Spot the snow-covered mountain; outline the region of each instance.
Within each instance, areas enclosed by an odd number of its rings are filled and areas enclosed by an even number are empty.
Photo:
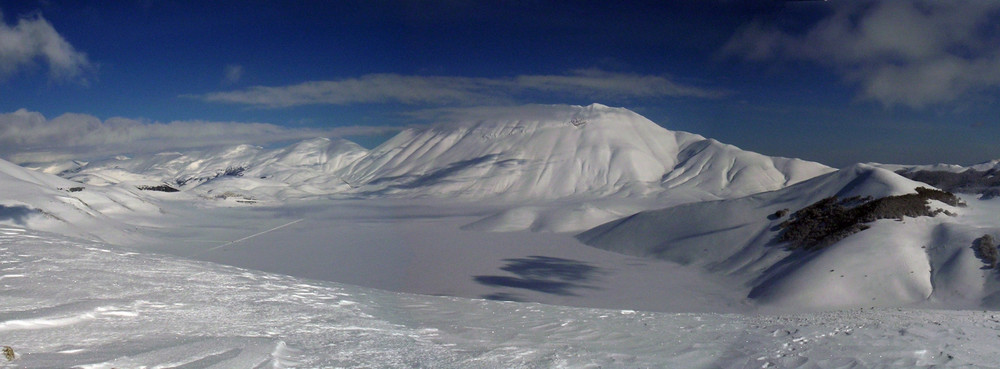
[[[1000,169],[1000,159],[994,159],[977,164],[966,166],[954,164],[950,164],[942,163],[926,165],[909,165],[893,164],[869,163],[871,165],[898,172],[916,172],[923,171],[959,173],[971,170],[983,172],[996,169]]]
[[[985,306],[998,307],[997,270],[989,270],[973,248],[976,238],[1000,232],[1000,225],[988,220],[998,206],[990,201],[968,200],[968,208],[958,208],[932,200],[930,206],[956,215],[876,220],[869,228],[818,250],[791,250],[789,244],[780,242],[781,224],[789,220],[787,215],[833,195],[841,199],[859,196],[878,198],[914,193],[917,187],[930,187],[884,169],[859,164],[779,190],[738,199],[696,203],[641,213],[597,227],[577,236],[586,243],[601,248],[631,255],[659,258],[697,266],[732,278],[742,284],[748,296],[761,305],[789,309],[822,309],[863,306],[895,306],[927,301],[935,304],[971,307]]]
[[[507,199],[555,199],[573,196],[646,196],[667,190],[699,192],[708,196],[727,198],[777,189],[828,171],[826,166],[796,159],[775,158],[741,150],[695,134],[670,131],[629,110],[594,104],[589,106],[529,106],[489,117],[405,130],[353,164],[345,178],[368,193],[456,197],[478,199],[497,196]]]
[[[282,196],[294,197],[341,192],[351,189],[338,173],[341,169],[364,155],[368,151],[352,142],[340,139],[317,138],[304,141],[279,149],[265,149],[259,146],[243,145],[184,153],[172,152],[140,157],[119,156],[112,159],[96,162],[84,163],[77,167],[68,169],[66,164],[39,166],[42,171],[55,172],[74,181],[94,185],[105,185],[122,183],[141,186],[167,185],[180,190],[188,190],[212,182],[196,193],[218,195],[226,193],[237,193],[249,198]]]
[[[0,160],[0,315],[1,346],[12,346],[15,367],[331,367],[335,366],[532,367],[791,367],[987,366],[994,361],[995,314],[952,310],[911,310],[915,307],[970,309],[1000,308],[1000,271],[990,264],[1000,202],[966,198],[967,208],[929,200],[932,216],[904,216],[868,221],[824,244],[795,247],[783,235],[827,198],[852,199],[832,204],[890,212],[879,199],[910,199],[926,185],[877,166],[857,165],[836,171],[818,164],[751,153],[694,134],[668,131],[627,110],[594,105],[586,107],[532,106],[513,114],[407,130],[370,152],[348,141],[316,139],[277,149],[248,146],[92,162],[66,161],[31,170]],[[206,198],[233,198],[237,201],[274,200],[267,206],[212,206]],[[521,230],[565,231],[622,217],[581,234],[517,232]],[[794,311],[778,316],[738,313],[770,309]],[[56,172],[77,182],[41,172]]]
[[[70,235],[113,242],[131,239],[127,226],[119,219],[136,215],[159,214],[161,210],[154,195],[145,193],[134,188],[123,186],[104,187],[88,186],[53,175],[30,170],[0,159],[0,188],[2,192],[0,199],[0,223],[23,226],[30,225],[33,229],[51,230]]]
[[[833,170],[823,165],[797,159],[764,156],[691,133],[670,131],[627,109],[594,104],[589,106],[531,105],[449,120],[424,127],[407,129],[370,151],[346,140],[316,138],[273,150],[247,145],[181,153],[168,153],[132,158],[124,156],[88,163],[76,161],[34,165],[42,171],[56,172],[69,179],[91,185],[126,184],[147,187],[169,186],[212,199],[233,199],[242,203],[276,202],[320,196],[363,198],[434,198],[500,204],[497,210],[470,224],[469,229],[489,231],[515,231],[520,230],[576,232],[638,211],[692,202],[732,198],[779,189]]]
[[[345,194],[353,196],[434,197],[457,199],[548,200],[576,197],[654,197],[668,193],[673,197],[697,200],[735,197],[778,189],[832,170],[820,164],[794,159],[766,157],[690,133],[670,131],[629,110],[595,104],[588,106],[527,106],[496,115],[405,130],[371,151],[344,140],[314,139],[276,150],[244,145],[212,151],[159,154],[151,157],[125,158],[87,164],[62,175],[84,183],[96,184],[142,181],[164,182],[185,189],[199,188],[202,193],[242,190],[259,197],[305,196],[319,194]],[[67,165],[49,166],[61,170]]]
[[[979,194],[984,199],[991,199],[1000,196],[1000,159],[989,161],[974,165],[966,166],[944,164],[926,165],[898,165],[874,164],[881,167],[892,170],[906,177],[927,183],[948,191],[972,194]]]

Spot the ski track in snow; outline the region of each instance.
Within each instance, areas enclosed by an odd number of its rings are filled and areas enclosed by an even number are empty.
[[[252,235],[248,236],[207,249],[195,256],[206,253],[229,246],[237,243],[251,239],[255,237],[275,231],[295,224],[305,220],[304,217],[296,220],[256,233]]]
[[[13,347],[18,356],[14,361],[0,363],[3,368],[290,368],[294,367],[577,368],[801,368],[938,367],[996,367],[994,345],[1000,325],[996,312],[867,308],[830,312],[777,315],[705,314],[680,314],[575,308],[528,303],[504,302],[400,294],[165,257],[125,252],[114,247],[12,228],[0,229],[0,275],[17,277],[0,279],[0,344]]]

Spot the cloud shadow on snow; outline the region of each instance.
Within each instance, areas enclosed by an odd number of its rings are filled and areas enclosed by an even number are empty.
[[[585,284],[603,273],[598,267],[583,262],[567,259],[554,257],[533,255],[523,258],[516,258],[504,259],[508,264],[499,269],[501,269],[517,276],[481,275],[472,278],[478,283],[489,286],[525,289],[550,294],[566,296],[576,296],[573,290],[583,288],[594,289],[595,287]],[[487,299],[498,300],[519,300],[514,293],[493,293],[482,297]]]
[[[22,205],[10,206],[0,205],[0,222],[11,221],[18,225],[25,225],[27,218],[31,215],[39,212],[40,211]]]

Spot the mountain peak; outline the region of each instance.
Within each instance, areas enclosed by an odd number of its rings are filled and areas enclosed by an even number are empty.
[[[741,195],[776,189],[831,170],[820,164],[766,156],[741,150],[695,134],[671,131],[628,109],[593,104],[586,106],[562,105],[529,105],[505,108],[482,108],[457,110],[440,124],[406,130],[378,147],[355,165],[347,177],[353,185],[378,184],[371,191],[380,195],[409,193],[423,196],[541,198],[550,199],[570,196],[647,195],[678,187],[701,193],[710,198],[722,196]]]
[[[778,189],[831,170],[824,165],[793,159],[767,157],[691,133],[670,131],[631,110],[594,103],[586,106],[566,105],[534,105],[453,109],[435,125],[407,129],[370,151],[346,140],[320,138],[305,140],[280,149],[267,150],[257,146],[243,145],[173,156],[157,156],[87,166],[80,173],[91,174],[104,168],[120,171],[100,176],[116,184],[111,175],[128,178],[126,171],[192,188],[210,184],[217,177],[232,177],[235,172],[249,179],[273,181],[268,188],[298,187],[308,183],[308,194],[348,192],[365,196],[440,197],[473,199],[496,198],[519,200],[559,199],[569,197],[656,197],[668,193],[685,192],[684,198],[692,200],[727,198]]]

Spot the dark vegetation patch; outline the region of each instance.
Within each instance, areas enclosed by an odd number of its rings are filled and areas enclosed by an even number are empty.
[[[975,255],[987,265],[988,269],[994,269],[997,267],[998,257],[998,249],[992,236],[988,234],[986,234],[981,237],[973,241],[972,247],[975,252]]]
[[[926,183],[950,192],[957,193],[963,193],[980,194],[982,199],[991,199],[1000,195],[1000,170],[996,169],[992,169],[985,171],[980,171],[970,169],[958,173],[942,171],[908,171],[904,170],[896,172],[899,174],[910,179]]]
[[[169,186],[165,184],[153,186],[149,185],[142,185],[136,186],[138,190],[151,191],[155,191],[171,193],[174,192],[179,192],[179,190],[175,188]]]
[[[84,190],[86,188],[82,187],[71,187],[69,188],[57,188],[60,190],[64,190],[70,192],[79,192]]]
[[[840,199],[835,196],[823,199],[792,214],[790,219],[780,224],[781,233],[777,237],[778,242],[789,243],[789,249],[816,250],[833,244],[853,234],[869,228],[867,224],[880,219],[902,219],[906,217],[934,216],[945,211],[941,209],[931,210],[927,204],[927,200],[937,200],[952,206],[964,206],[960,199],[953,194],[940,190],[918,187],[917,193],[873,199],[869,197],[853,197]]]
[[[790,210],[790,209],[785,208],[787,209],[782,209],[777,211],[768,217],[769,219],[774,220],[780,219],[784,217],[789,214]]]
[[[183,187],[191,182],[203,183],[217,178],[226,176],[241,177],[243,176],[248,168],[247,166],[228,166],[225,170],[217,171],[213,176],[207,177],[199,177],[179,178],[175,180],[176,186]]]
[[[222,176],[237,176],[235,177],[243,176],[244,172],[248,169],[244,166],[229,166],[231,167],[227,167],[225,171],[223,172]]]

